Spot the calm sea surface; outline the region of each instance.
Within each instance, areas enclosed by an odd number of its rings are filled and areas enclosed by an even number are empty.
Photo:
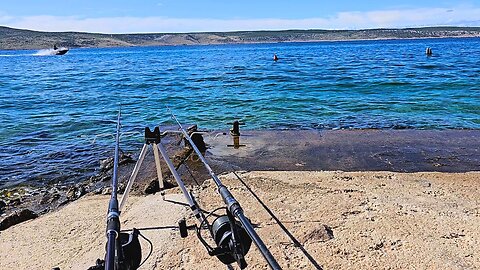
[[[52,182],[75,182],[88,178],[98,166],[98,160],[113,152],[113,138],[98,135],[115,132],[116,113],[121,105],[124,132],[141,132],[144,126],[172,124],[165,106],[170,107],[183,123],[196,123],[203,129],[227,129],[226,123],[234,119],[242,119],[250,129],[480,129],[480,39],[433,39],[429,40],[375,41],[239,45],[191,46],[95,49],[73,49],[65,56],[42,56],[36,51],[0,51],[0,188],[20,183],[37,184]],[[138,150],[142,143],[141,134],[123,138],[122,149]],[[432,47],[433,57],[425,56],[425,47]],[[272,61],[273,53],[278,53],[279,62]]]

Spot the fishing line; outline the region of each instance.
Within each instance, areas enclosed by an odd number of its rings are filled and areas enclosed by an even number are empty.
[[[240,203],[236,200],[227,187],[223,185],[221,181],[208,164],[203,155],[187,132],[183,127],[171,110],[167,107],[169,112],[189,143],[208,172],[217,187],[217,192],[219,193],[227,207],[226,215],[220,217],[215,220],[212,225],[212,229],[215,241],[218,246],[215,255],[224,263],[228,265],[236,261],[239,267],[243,270],[247,265],[245,256],[249,249],[252,242],[256,245],[258,249],[269,265],[273,269],[282,269],[267,247],[256,232],[253,227],[250,220],[246,217]]]
[[[213,249],[205,240],[201,234],[201,230],[203,226],[207,226],[208,228],[209,224],[207,222],[207,218],[211,216],[216,212],[223,209],[226,209],[226,207],[219,207],[215,209],[207,214],[199,225],[196,229],[197,236],[207,249],[208,251],[212,251]],[[213,236],[212,237],[213,239]]]
[[[193,179],[198,186],[200,186],[200,184],[189,168],[185,161],[184,161],[183,165],[184,165],[186,169]]]
[[[232,171],[233,173],[236,177],[247,189],[262,206],[267,212],[276,222],[282,229],[285,233],[291,240],[293,242],[294,246],[299,248],[306,257],[313,265],[316,269],[323,269],[315,260],[305,249],[301,243],[297,240],[283,224],[270,209],[255,193],[238,174],[234,171]]]

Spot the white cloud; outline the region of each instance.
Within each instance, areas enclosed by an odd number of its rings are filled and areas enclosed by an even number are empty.
[[[41,16],[19,17],[15,18],[0,14],[0,23],[11,27],[47,31],[75,31],[109,33],[172,32],[226,31],[247,30],[311,29],[354,29],[398,27],[429,26],[440,25],[479,26],[480,8],[464,7],[453,7],[449,8],[435,8],[384,10],[365,12],[341,12],[326,18],[288,19],[276,19],[272,18],[258,19],[189,19],[158,17],[118,17],[96,18]]]

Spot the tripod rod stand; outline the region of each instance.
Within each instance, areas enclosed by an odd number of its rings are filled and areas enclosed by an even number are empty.
[[[126,189],[121,199],[119,209],[121,211],[126,203],[129,193],[147,153],[150,145],[152,146],[154,154],[155,163],[160,190],[163,200],[165,195],[163,177],[160,162],[160,155],[162,156],[172,174],[186,199],[190,208],[194,213],[195,217],[201,222],[203,221],[204,217],[197,204],[190,193],[187,189],[169,157],[167,152],[161,142],[161,135],[159,127],[155,127],[153,133],[147,126],[145,129],[145,143],[143,146],[138,160],[129,179]]]

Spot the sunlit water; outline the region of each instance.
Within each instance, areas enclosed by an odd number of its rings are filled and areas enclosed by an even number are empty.
[[[38,184],[50,182],[76,182],[88,178],[98,166],[98,160],[113,151],[113,138],[96,135],[115,132],[116,114],[121,105],[122,110],[123,132],[141,131],[145,125],[173,124],[165,108],[169,106],[184,123],[195,123],[205,129],[227,129],[226,123],[236,119],[245,120],[249,129],[474,129],[480,129],[480,39],[434,39],[428,40],[376,41],[272,44],[89,49],[74,49],[63,56],[41,56],[39,51],[0,51],[0,187],[19,183]],[[136,150],[141,146],[142,136],[138,135],[123,138],[122,149]],[[425,56],[425,47],[433,48],[433,57]],[[273,53],[277,53],[279,61],[273,62]]]

